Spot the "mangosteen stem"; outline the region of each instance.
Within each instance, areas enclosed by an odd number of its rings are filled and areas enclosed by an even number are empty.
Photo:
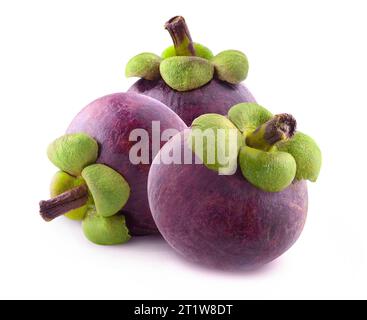
[[[284,113],[276,115],[265,123],[261,125],[251,133],[247,135],[246,140],[246,144],[250,147],[266,151],[270,150],[273,145],[282,140],[290,139],[294,135],[296,128],[296,121],[294,117],[289,114]]]
[[[70,211],[71,210],[79,208],[86,204],[88,200],[88,190],[86,185],[82,185],[65,192],[56,197],[46,201],[40,201],[39,205],[40,207],[40,214],[42,218],[46,221],[50,221]]]
[[[196,55],[190,33],[184,18],[181,16],[175,16],[168,21],[165,25],[165,29],[167,29],[171,36],[173,41],[177,56],[194,56]]]

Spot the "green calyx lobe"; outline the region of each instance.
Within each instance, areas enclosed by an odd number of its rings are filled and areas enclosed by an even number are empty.
[[[242,132],[246,134],[253,131],[261,125],[269,120],[273,117],[272,113],[263,107],[255,103],[240,103],[230,108],[228,115],[229,120]]]
[[[48,150],[49,159],[62,171],[57,172],[52,180],[50,191],[52,199],[40,202],[40,213],[47,222],[60,215],[64,215],[73,220],[83,220],[83,229],[88,239],[97,244],[114,244],[126,242],[129,238],[124,217],[118,214],[126,204],[130,194],[130,187],[121,174],[106,165],[92,163],[97,160],[98,150],[98,143],[88,135],[79,133],[66,135],[54,141],[50,146]],[[111,232],[111,234],[103,234],[103,232]]]
[[[82,171],[82,176],[86,183],[93,198],[98,214],[104,217],[109,217],[120,211],[126,203],[130,194],[130,188],[127,182],[118,172],[103,164],[95,164],[87,167]]]
[[[93,207],[88,212],[85,218],[82,223],[83,231],[88,240],[96,244],[101,245],[111,245],[122,244],[126,242],[131,238],[129,234],[128,228],[126,226],[125,217],[121,215],[116,215],[109,217],[104,217],[98,214]]]
[[[237,84],[246,79],[248,71],[248,61],[245,54],[236,50],[226,50],[214,56],[211,50],[205,46],[199,43],[193,42],[185,20],[182,16],[177,16],[172,18],[165,24],[165,28],[170,34],[174,44],[164,50],[160,57],[152,53],[142,53],[132,58],[128,63],[126,67],[125,73],[127,77],[139,77],[148,80],[155,80],[162,78],[165,83],[173,89],[179,91],[188,91],[200,88],[208,83],[215,77],[222,81],[232,84]]]
[[[268,192],[279,192],[285,189],[295,180],[307,179],[311,181],[316,181],[321,165],[321,154],[320,150],[312,138],[300,132],[295,132],[296,122],[294,118],[288,114],[273,115],[265,108],[255,103],[242,103],[232,107],[229,111],[228,118],[220,115],[210,114],[201,116],[193,122],[189,138],[189,146],[208,168],[220,172],[221,167],[232,168],[228,172],[233,172],[238,163],[245,179],[258,188]],[[216,132],[221,130],[225,131],[224,139],[214,138],[210,144],[203,140],[204,149],[198,152],[197,145],[192,142],[198,140],[198,135],[195,131],[205,132],[211,129]],[[223,152],[231,155],[223,167],[220,161],[213,161],[207,154],[211,153]],[[230,144],[235,144],[238,148],[231,148],[237,152],[229,153]],[[229,137],[229,129],[235,129],[237,133]],[[221,173],[226,174],[226,170]],[[216,155],[215,160],[219,159]]]
[[[321,151],[316,143],[312,138],[305,134],[300,132],[296,132],[293,138],[289,140],[279,142],[276,146],[278,150],[286,152],[293,156],[297,164],[296,179],[301,180],[306,179],[315,182],[317,179],[320,172],[322,162],[322,158]]]
[[[180,56],[170,58],[166,59],[161,63],[160,68],[160,72],[162,77],[168,86],[175,90],[180,91],[187,91],[195,89],[200,87],[206,84],[211,81],[213,77],[214,71],[213,65],[208,61],[204,59],[198,57]]]
[[[160,78],[160,73],[159,69],[161,58],[153,53],[142,53],[135,56],[128,62],[126,66],[125,73],[126,77],[137,77],[142,78],[148,80],[155,80]]]
[[[216,74],[218,78],[223,81],[233,84],[238,84],[242,81],[246,79],[248,72],[249,66],[247,58],[245,54],[239,51],[235,50],[227,50],[220,53],[211,59],[212,62],[215,67]]]
[[[210,169],[218,172],[222,174],[229,174],[235,172],[237,165],[237,158],[238,152],[241,146],[241,134],[234,124],[225,117],[217,114],[207,114],[199,117],[193,121],[189,138],[189,146],[202,161],[205,166]]]
[[[75,176],[79,175],[84,167],[95,162],[98,155],[98,144],[93,138],[83,133],[76,134],[67,134],[57,139],[49,145],[47,152],[49,158],[52,163],[61,170]]]
[[[272,192],[277,192],[282,190],[289,186],[294,179],[296,171],[296,163],[293,157],[289,153],[283,152],[269,152],[245,146],[240,150],[239,159],[240,167],[243,175],[248,181],[257,187],[265,191]]]

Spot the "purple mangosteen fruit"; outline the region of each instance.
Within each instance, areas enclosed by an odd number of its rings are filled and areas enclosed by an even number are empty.
[[[134,57],[128,62],[125,73],[127,77],[141,77],[128,91],[143,94],[154,98],[162,102],[178,114],[187,125],[191,125],[192,121],[202,114],[211,113],[226,115],[230,107],[241,102],[255,102],[254,98],[245,86],[239,83],[247,77],[248,69],[248,61],[246,55],[236,50],[226,50],[214,56],[208,48],[192,41],[188,28],[183,17],[178,16],[169,20],[165,25],[173,40],[174,46],[169,47],[159,56],[153,53],[143,53]]]
[[[51,185],[51,193],[52,199],[40,202],[40,212],[43,218],[48,221],[64,214],[71,219],[83,221],[83,230],[88,239],[95,243],[105,245],[122,243],[128,240],[131,235],[144,235],[158,233],[149,208],[147,193],[147,180],[150,166],[153,157],[165,143],[159,134],[168,129],[179,131],[187,128],[183,121],[171,110],[160,102],[149,97],[133,93],[118,93],[105,96],[96,100],[85,107],[73,120],[67,130],[66,134],[52,143],[48,149],[48,157],[60,170],[55,176]],[[139,143],[133,133],[135,129],[142,130],[146,135],[146,140],[148,147],[144,149],[147,157],[131,158],[132,148],[136,148]],[[158,145],[153,144],[153,135],[158,133]],[[154,123],[156,130],[154,134],[153,127]]]
[[[148,195],[151,210],[158,229],[169,244],[185,257],[208,266],[223,269],[256,268],[275,259],[291,247],[300,235],[305,223],[308,202],[306,180],[316,181],[321,165],[321,152],[312,138],[300,132],[295,132],[296,120],[289,114],[272,115],[268,110],[254,103],[243,103],[234,106],[229,110],[228,117],[217,114],[203,115],[195,119],[191,127],[173,137],[158,153],[151,166],[148,181]]]

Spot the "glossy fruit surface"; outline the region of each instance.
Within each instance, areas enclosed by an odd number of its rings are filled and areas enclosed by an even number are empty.
[[[163,104],[148,97],[132,93],[116,93],[98,99],[86,106],[73,120],[66,133],[86,133],[98,142],[99,154],[96,163],[104,164],[120,173],[126,180],[130,187],[130,196],[121,213],[126,217],[126,223],[131,235],[144,235],[158,232],[150,212],[147,196],[147,179],[151,162],[152,140],[152,121],[160,121],[160,132],[172,128],[180,131],[186,128],[182,120],[173,112]],[[132,146],[136,144],[136,141],[130,141],[129,136],[134,129],[141,129],[148,132],[150,147],[149,163],[133,164],[129,158],[129,153]],[[164,140],[159,146],[164,146]]]
[[[255,102],[254,98],[248,89],[244,85],[240,84],[235,85],[215,79],[211,80],[209,83],[202,87],[191,91],[181,92],[171,89],[162,79],[153,81],[139,79],[127,92],[139,93],[156,99],[166,105],[182,118],[185,123],[190,126],[193,120],[202,114],[211,113],[216,113],[226,115],[232,106],[242,102]]]
[[[150,171],[148,183],[148,195],[153,217],[162,235],[171,246],[184,256],[192,260],[212,267],[230,269],[258,267],[273,260],[290,248],[300,235],[306,219],[308,199],[306,181],[295,182],[281,192],[272,193],[258,189],[242,177],[239,167],[234,175],[223,176],[214,171],[210,170],[202,164],[175,164],[153,163]],[[194,160],[198,161],[188,146],[187,140],[191,129],[187,129],[170,140],[161,150],[156,159],[163,156],[169,152],[178,152],[191,154]]]

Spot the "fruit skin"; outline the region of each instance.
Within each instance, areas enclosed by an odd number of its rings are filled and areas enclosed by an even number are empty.
[[[178,116],[163,104],[151,98],[133,93],[116,93],[98,99],[86,106],[73,120],[67,130],[68,133],[85,132],[95,139],[99,145],[99,156],[96,162],[106,165],[119,172],[127,181],[131,190],[130,197],[122,212],[126,218],[127,225],[131,235],[143,235],[157,233],[157,229],[151,215],[147,197],[147,181],[150,165],[146,164],[133,165],[129,159],[129,150],[136,142],[129,142],[129,136],[131,131],[136,128],[146,129],[151,139],[151,131],[152,121],[160,121],[161,131],[170,128],[174,128],[180,131],[187,127]],[[160,142],[162,147],[165,142]]]
[[[82,175],[89,189],[89,191],[93,198],[97,213],[104,217],[109,217],[114,215],[122,209],[128,200],[130,193],[130,187],[124,178],[114,170],[107,166],[100,164],[95,164],[87,167],[82,171]]]
[[[281,192],[271,193],[260,190],[245,180],[238,167],[236,175],[222,176],[200,164],[187,165],[169,164],[153,164],[150,171],[148,182],[148,195],[152,213],[159,230],[167,242],[181,254],[192,260],[212,267],[224,269],[255,268],[271,261],[279,256],[292,246],[299,236],[303,228],[307,213],[307,187],[305,181],[296,182]],[[181,149],[181,154],[188,151],[187,142],[183,142],[182,137],[188,138],[190,128],[172,138],[161,150],[157,157],[172,149],[174,153]]]
[[[203,114],[210,113],[217,113],[223,115],[227,115],[228,111],[232,106],[242,102],[256,102],[254,98],[247,88],[243,85],[234,85],[214,79],[204,86],[197,89],[185,92],[179,92],[172,89],[162,80],[151,81],[140,79],[127,91],[130,92],[139,93],[156,99],[166,105],[182,118],[185,123],[190,126],[193,120]]]

